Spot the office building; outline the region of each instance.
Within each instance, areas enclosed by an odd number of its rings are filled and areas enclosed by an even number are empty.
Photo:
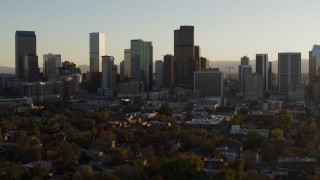
[[[124,77],[126,77],[130,79],[131,77],[131,50],[129,49],[124,49]]]
[[[194,72],[194,91],[199,91],[201,96],[204,97],[208,96],[215,97],[223,97],[223,93],[224,89],[223,82],[224,75],[223,72],[218,69],[201,69],[199,70]]]
[[[278,53],[278,92],[281,94],[288,94],[289,87],[292,86],[299,86],[301,82],[301,53],[292,53],[288,52],[290,53]]]
[[[152,42],[146,42],[142,40],[138,39],[140,40],[131,40],[131,82],[143,82],[145,86],[145,89],[149,90],[152,89],[153,75],[153,51]]]
[[[175,77],[174,83],[177,85],[183,85],[192,89],[194,77],[193,72],[195,71],[196,67],[194,41],[194,26],[180,26],[180,29],[174,31],[174,59],[175,63],[174,68],[175,68],[174,73],[175,71],[174,79]]]
[[[247,77],[248,79],[245,86],[245,94],[247,99],[254,100],[258,100],[263,98],[263,77],[258,73],[252,73],[248,76]]]
[[[15,70],[16,78],[23,80],[27,80],[25,78],[25,71],[24,73],[25,66],[24,64],[25,60],[25,56],[36,56],[36,36],[34,31],[16,31],[15,38]]]
[[[260,74],[262,76],[263,80],[263,84],[264,90],[268,90],[268,64],[269,66],[268,61],[268,54],[256,54],[256,72]]]
[[[114,74],[114,57],[112,56],[102,56],[102,81],[101,88],[106,89],[115,89],[116,87],[116,78]]]
[[[52,54],[51,53],[43,55],[43,73],[44,77],[50,78],[51,77],[57,74],[58,71],[61,66],[61,55],[59,54]]]
[[[124,60],[120,62],[120,82],[124,82],[125,73],[124,69],[125,71],[125,61]]]
[[[28,55],[24,56],[24,63],[23,61],[24,66],[23,70],[24,74],[24,80],[32,82],[34,81],[38,81],[40,78],[40,72],[38,64],[38,56],[34,55]]]
[[[273,74],[272,69],[272,62],[269,62],[268,71],[268,90],[274,90],[274,87],[272,83],[273,79],[272,78]]]
[[[249,65],[249,57],[245,56],[241,57],[241,65]]]
[[[156,80],[155,78],[156,86],[157,88],[158,86],[158,88],[163,86],[164,70],[164,64],[162,60],[159,60],[155,62]]]
[[[174,56],[170,54],[166,54],[168,55],[164,55],[164,59],[163,76],[164,77],[163,79],[164,83],[163,81],[165,87],[169,87],[174,84]]]
[[[90,33],[90,72],[100,72],[102,71],[101,58],[101,57],[105,55],[105,33],[95,32],[94,33]]]
[[[203,57],[201,57],[200,60],[200,64],[199,69],[209,69],[209,60],[207,58]]]
[[[201,50],[199,46],[194,46],[195,61],[195,70],[201,69]]]
[[[239,76],[238,80],[239,84],[238,91],[243,94],[245,94],[245,90],[246,84],[247,84],[249,79],[249,75],[253,74],[252,73],[252,66],[250,65],[239,65],[239,69],[238,69],[239,71],[238,76]],[[245,62],[244,64],[246,64]]]
[[[320,75],[320,45],[314,45],[312,50],[310,51],[309,52],[309,80],[310,84],[312,84],[317,81],[318,81],[316,77]]]

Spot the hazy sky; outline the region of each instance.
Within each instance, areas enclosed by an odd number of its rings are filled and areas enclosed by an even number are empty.
[[[61,54],[63,60],[73,61],[78,64],[89,64],[89,32],[104,32],[106,36],[106,54],[114,56],[118,64],[123,58],[123,49],[130,48],[130,39],[140,39],[153,42],[154,60],[162,59],[162,55],[169,53],[173,54],[173,31],[181,25],[195,25],[195,44],[201,46],[201,55],[213,61],[218,60],[240,60],[241,56],[246,55],[255,60],[255,53],[269,53],[269,60],[277,60],[277,52],[301,52],[303,60],[308,58],[308,52],[314,44],[320,44],[320,0],[314,0],[196,0],[86,0],[0,0],[0,66],[7,66],[14,67],[15,30],[29,30],[36,31],[37,41],[37,53],[39,57],[39,65],[42,67],[43,55],[49,52]]]

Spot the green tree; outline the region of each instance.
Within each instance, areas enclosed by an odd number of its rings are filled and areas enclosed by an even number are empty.
[[[82,166],[76,171],[75,175],[75,179],[82,180],[94,180],[95,178],[94,173],[91,166],[88,165],[84,165]]]
[[[38,179],[36,180],[44,179],[46,178],[48,174],[48,170],[46,166],[44,165],[46,164],[44,164],[40,162],[41,163],[36,164],[31,171],[32,179]]]
[[[199,172],[203,171],[203,163],[201,159],[198,156],[194,155],[181,154],[171,159],[167,160],[161,164],[159,173],[163,178],[164,179],[190,179]]]
[[[282,130],[286,130],[290,128],[292,126],[293,120],[293,116],[290,114],[284,114],[280,116],[277,123],[277,127],[281,128]]]
[[[257,131],[251,131],[249,132],[248,133],[248,138],[246,142],[245,143],[245,147],[248,149],[253,149],[260,148],[262,144],[264,139],[263,138]]]
[[[37,123],[35,120],[30,120],[28,124],[28,129],[27,134],[30,135],[39,135],[40,133]]]
[[[235,179],[241,180],[242,178],[243,171],[244,167],[244,161],[241,159],[237,160],[236,160],[229,162],[229,164],[228,165],[230,169],[235,170]]]
[[[159,114],[169,116],[171,116],[173,111],[172,110],[170,107],[169,103],[167,102],[165,102],[165,103],[161,105],[159,110]]]
[[[8,179],[13,180],[26,179],[30,179],[30,173],[28,169],[20,163],[8,162],[7,160],[1,167],[4,169],[6,169],[5,173],[0,173],[0,179]]]
[[[79,148],[76,144],[72,143],[71,145],[68,141],[61,141],[57,146],[55,152],[56,152],[55,154],[53,163],[55,168],[56,168],[57,172],[62,173],[63,173],[71,167],[72,163],[72,161],[76,158],[78,154]]]
[[[112,151],[112,160],[114,164],[119,164],[125,160],[130,154],[130,150],[129,149],[113,148]]]
[[[282,129],[276,128],[277,129],[273,129],[270,133],[271,137],[278,139],[282,139],[283,137],[283,133]]]

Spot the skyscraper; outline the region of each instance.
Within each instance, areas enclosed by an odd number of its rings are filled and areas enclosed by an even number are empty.
[[[268,83],[269,85],[268,80],[268,54],[256,54],[256,72],[260,74],[261,77],[262,75],[263,83],[263,88],[264,90],[268,90]]]
[[[164,85],[165,87],[169,87],[169,86],[174,84],[174,56],[170,54],[166,54],[168,55],[164,55],[164,74],[163,72],[164,78]]]
[[[44,76],[49,78],[50,77],[54,75],[58,69],[59,68],[61,67],[61,55],[59,54],[49,54],[51,53],[43,55],[43,72]]]
[[[36,36],[34,31],[16,31],[15,38],[15,73],[17,78],[20,79],[24,79],[26,80],[24,74],[25,76],[24,68],[25,70],[25,66],[24,64],[25,60],[25,56],[36,56]]]
[[[125,66],[125,61],[124,60],[120,62],[120,82],[123,82],[124,80],[124,79],[125,75],[124,77],[125,72],[124,69],[125,71],[124,64]]]
[[[25,55],[24,58],[24,63],[23,61],[24,66],[23,70],[24,74],[24,80],[30,81],[30,82],[34,81],[38,81],[40,77],[39,76],[38,56],[34,55]]]
[[[102,56],[102,83],[101,87],[105,89],[114,89],[116,88],[116,84],[114,75],[113,71],[114,65],[114,57],[112,56]]]
[[[105,55],[105,35],[104,33],[94,32],[95,33],[90,33],[90,72],[101,72],[102,68],[101,67],[101,57]]]
[[[209,69],[209,60],[207,58],[203,57],[200,58],[200,62],[199,65],[200,63],[199,69]]]
[[[241,59],[241,65],[249,65],[249,57],[245,56],[244,55]]]
[[[248,83],[249,79],[250,80],[249,76],[251,75],[252,71],[252,66],[250,65],[239,65],[239,89],[238,91],[243,94],[247,93],[246,92],[246,88],[245,88]]]
[[[312,50],[310,51],[309,52],[309,81],[312,85],[315,81],[315,77],[320,75],[320,45],[314,45]]]
[[[296,86],[300,85],[301,81],[301,53],[278,53],[278,89],[280,94],[288,94],[289,87]]]
[[[222,71],[219,71],[219,69],[201,69],[199,70],[194,72],[194,90],[199,90],[201,96],[204,96],[223,97],[223,80],[224,76]]]
[[[199,46],[194,46],[195,61],[195,70],[201,69],[201,50]]]
[[[263,80],[262,76],[258,73],[257,72],[255,73],[251,73],[248,77],[248,79],[245,86],[245,90],[246,98],[254,100],[262,99],[263,97]]]
[[[268,71],[268,90],[273,90],[274,89],[272,83],[272,74],[273,76],[272,67],[272,62],[269,62]]]
[[[140,40],[131,40],[131,81],[134,82],[144,82],[145,86],[145,89],[150,89],[152,88],[153,76],[153,51],[152,42],[146,42],[142,40],[138,39]]]
[[[175,72],[175,76],[174,74],[175,81],[174,81],[176,85],[182,84],[187,86],[188,87],[192,88],[193,84],[193,80],[194,78],[193,74],[196,68],[196,64],[194,42],[194,26],[180,26],[180,29],[174,31],[174,56],[175,66],[174,64]]]
[[[124,49],[124,77],[131,78],[131,50],[129,49]]]
[[[163,72],[164,68],[163,70],[164,64],[162,60],[159,60],[155,62],[156,79],[156,87],[160,87],[163,86],[163,76],[164,78]]]

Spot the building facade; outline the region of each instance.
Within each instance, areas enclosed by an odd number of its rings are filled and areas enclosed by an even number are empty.
[[[218,69],[201,69],[199,70],[194,72],[194,91],[199,91],[201,96],[204,97],[208,96],[215,97],[223,97],[223,93],[224,89],[223,82],[224,75],[223,72]]]
[[[292,86],[297,86],[301,84],[301,53],[287,52],[289,53],[278,53],[278,90],[279,94],[288,94],[289,87]]]
[[[130,79],[131,77],[131,50],[129,49],[124,49],[124,77],[126,77]]]
[[[90,33],[90,72],[101,72],[102,70],[101,57],[105,55],[105,33],[95,32],[94,33]]]
[[[246,98],[249,99],[255,100],[262,99],[263,97],[263,80],[262,76],[258,73],[253,73],[249,75],[248,78],[247,82],[245,86],[246,90],[245,89],[246,94]]]
[[[320,45],[314,45],[312,50],[310,51],[309,52],[309,80],[310,84],[312,84],[317,81],[317,79],[316,77],[320,75]]]
[[[163,77],[164,85],[165,87],[169,87],[174,84],[174,56],[170,54],[166,54],[168,55],[164,55],[164,69],[163,67],[164,71],[163,75],[164,79]]]
[[[268,54],[256,54],[256,72],[260,74],[261,77],[262,75],[263,81],[263,88],[264,90],[268,90],[268,84],[269,86],[268,79]]]
[[[239,82],[238,80],[239,84],[238,91],[243,94],[245,94],[246,93],[245,89],[246,85],[247,84],[249,79],[250,79],[249,77],[252,73],[252,66],[250,65],[239,65],[239,74],[238,72],[239,78]]]
[[[61,66],[61,55],[59,54],[49,54],[51,53],[43,55],[43,71],[44,77],[50,78],[51,77],[57,74],[57,72]]]
[[[24,64],[25,60],[25,56],[36,56],[36,36],[34,31],[16,31],[15,38],[15,70],[16,78],[24,80],[26,80],[25,77],[25,71],[24,73],[25,66]]]
[[[249,65],[249,57],[245,56],[241,57],[241,65]]]
[[[40,78],[40,72],[38,64],[38,56],[29,54],[29,55],[24,56],[24,63],[23,61],[24,66],[23,70],[24,74],[24,80],[31,82],[38,81]]]
[[[149,89],[148,90],[152,89],[153,79],[153,50],[152,43],[150,42],[146,42],[142,40],[138,39],[140,40],[131,40],[131,81],[134,82],[144,82],[145,86],[145,89]]]
[[[174,69],[175,67],[174,73],[175,71],[174,79],[175,77],[174,83],[178,85],[184,85],[187,87],[191,87],[192,90],[192,88],[194,75],[193,74],[196,68],[196,64],[194,42],[194,26],[180,26],[180,29],[174,31],[174,63],[175,61]]]
[[[156,84],[156,88],[157,86],[158,88],[162,86],[163,86],[164,82],[163,84],[164,74],[164,64],[162,60],[159,60],[155,62],[156,79],[155,80]]]
[[[114,77],[113,69],[114,67],[114,57],[112,56],[102,56],[102,79],[101,88],[106,89],[116,89],[116,81],[115,83],[116,77]]]

